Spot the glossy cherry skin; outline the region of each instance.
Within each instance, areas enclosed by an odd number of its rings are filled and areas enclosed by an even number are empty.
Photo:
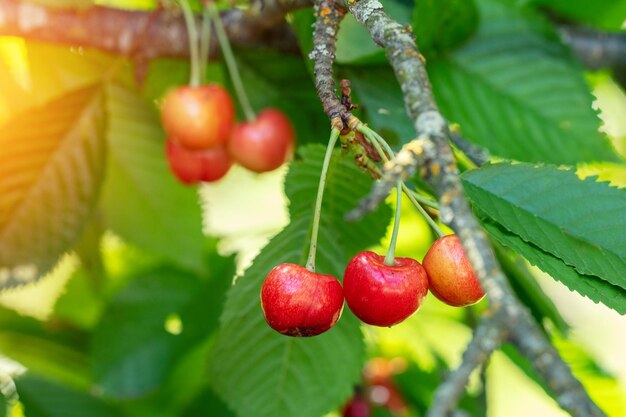
[[[308,270],[302,266],[288,263],[283,263],[272,269],[267,276],[261,288],[261,305],[265,319],[271,328],[282,334],[290,336],[314,336],[329,330],[340,318],[343,308],[343,291],[341,285],[337,279],[331,275],[315,273]]]
[[[449,305],[458,307],[471,305],[480,301],[485,295],[480,286],[478,279],[462,246],[460,239],[455,235],[448,235],[440,238],[431,246],[424,258],[423,263],[428,275],[430,290],[437,298]]]
[[[416,260],[409,258],[396,258],[393,266],[385,264],[384,257],[373,252],[367,251],[357,254],[349,263],[344,274],[344,293],[348,306],[357,317],[367,324],[384,327],[388,327],[400,323],[418,310],[427,294],[428,288],[428,282],[425,270]]]
[[[169,137],[175,138],[185,148],[193,150],[205,149],[224,145],[228,139],[234,124],[234,116],[235,112],[232,100],[228,92],[220,86],[215,84],[209,84],[196,87],[188,86],[179,87],[172,90],[165,97],[161,111],[161,117],[163,126]]]
[[[166,154],[170,169],[174,174],[182,183],[190,185],[200,182],[214,182],[224,177],[232,165],[232,162],[224,147],[217,147],[204,150],[188,150],[175,141],[168,139],[166,143]]]
[[[250,170],[258,173],[271,171],[279,167],[287,160],[293,152],[295,140],[295,133],[292,125],[288,118],[280,111],[276,109],[266,109],[259,114],[254,121],[237,123],[232,131],[228,146],[228,150],[234,160],[241,165]]]

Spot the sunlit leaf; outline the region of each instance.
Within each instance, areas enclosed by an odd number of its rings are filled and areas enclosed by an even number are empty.
[[[106,162],[105,123],[102,92],[100,86],[89,86],[69,93],[41,107],[19,115],[0,127],[0,278],[0,286],[10,286],[36,279],[44,273],[76,242],[97,198],[104,173]]]

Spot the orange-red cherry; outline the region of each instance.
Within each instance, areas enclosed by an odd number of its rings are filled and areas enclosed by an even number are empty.
[[[364,251],[352,258],[345,271],[343,283],[345,299],[351,311],[360,319],[367,324],[384,327],[392,326],[403,321],[418,310],[428,292],[428,282],[425,269],[415,259],[396,257],[394,265],[387,265],[384,261],[384,257],[370,251]]]
[[[310,271],[302,266],[289,263],[283,263],[272,269],[266,277],[261,289],[261,305],[265,319],[271,328],[287,336],[315,336],[328,330],[337,323],[342,313],[344,297],[341,285],[337,279],[331,275],[317,273]]]
[[[234,116],[235,112],[232,100],[228,92],[220,86],[215,84],[209,84],[196,87],[184,86],[173,89],[165,97],[161,111],[161,117],[164,128],[170,138],[175,138],[183,147],[193,150],[205,149],[220,146],[224,146],[228,139],[234,124]]]
[[[216,147],[204,150],[188,150],[175,141],[168,139],[166,143],[166,154],[170,169],[173,173],[182,183],[191,185],[200,182],[214,182],[224,177],[232,165],[230,158],[224,147]]]
[[[266,109],[260,113],[255,120],[236,124],[232,132],[228,145],[228,150],[234,160],[241,165],[250,170],[259,173],[271,171],[279,167],[289,158],[293,151],[295,140],[294,128],[288,118],[280,111],[276,109]]]
[[[449,305],[458,307],[471,305],[480,301],[485,295],[480,285],[479,281],[463,248],[460,239],[455,235],[448,235],[440,238],[431,246],[424,258],[423,263],[427,273],[431,292],[439,299]]]

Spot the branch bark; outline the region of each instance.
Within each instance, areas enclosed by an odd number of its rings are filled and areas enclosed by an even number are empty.
[[[577,57],[587,69],[596,70],[607,68],[622,67],[626,66],[626,33],[622,32],[609,32],[599,31],[591,28],[565,25],[558,26],[558,31],[563,41],[571,47]]]
[[[179,9],[158,9],[152,12],[126,10],[96,6],[81,10],[73,9],[58,9],[18,0],[0,0],[0,36],[19,36],[33,40],[78,46],[90,47],[117,54],[148,59],[159,57],[187,57],[189,53],[186,28],[183,17]],[[284,18],[287,12],[312,5],[310,0],[266,0],[254,2],[248,10],[232,9],[221,14],[228,36],[234,44],[245,47],[268,46],[283,52],[294,52],[298,50],[297,41],[290,27],[285,23]],[[216,57],[219,48],[214,35],[210,47],[210,57]]]

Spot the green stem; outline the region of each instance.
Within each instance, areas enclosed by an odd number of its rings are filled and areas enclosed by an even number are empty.
[[[321,171],[317,194],[314,213],[309,252],[306,267],[310,271],[315,272],[315,262],[321,209],[327,173],[333,150],[340,133],[338,129],[332,129]]]
[[[423,195],[418,193],[417,191],[411,190],[411,192],[416,200],[421,204],[435,209],[439,209],[439,203]]]
[[[440,237],[444,236],[445,234],[437,224],[416,199],[414,193],[405,185],[403,185],[403,189],[411,202],[422,216],[434,232]]]
[[[395,265],[395,252],[400,221],[402,201],[402,188],[403,182],[398,180],[396,191],[397,194],[395,214],[393,230],[389,246],[384,262],[388,265],[392,266]]]
[[[200,75],[203,80],[206,75],[206,70],[208,62],[211,36],[211,25],[210,14],[206,3],[204,3],[203,8],[202,22],[200,40]]]
[[[358,126],[357,130],[361,132],[370,142],[375,147],[381,158],[385,163],[389,161],[389,159],[382,149],[383,146],[387,152],[391,157],[395,156],[394,152],[385,140],[376,132],[365,125],[363,124]],[[402,183],[402,189],[409,199],[431,228],[439,237],[445,236],[445,234],[433,219],[429,215],[418,201],[415,194],[406,184]]]
[[[213,1],[209,1],[207,5],[213,22],[224,59],[240,104],[245,116],[248,121],[253,121],[256,117],[247,95],[240,75],[238,69],[232,49],[216,6]]]
[[[187,29],[191,60],[190,86],[195,87],[200,86],[199,49],[197,41],[198,37],[194,16],[190,6],[188,0],[179,0],[183,13]]]

